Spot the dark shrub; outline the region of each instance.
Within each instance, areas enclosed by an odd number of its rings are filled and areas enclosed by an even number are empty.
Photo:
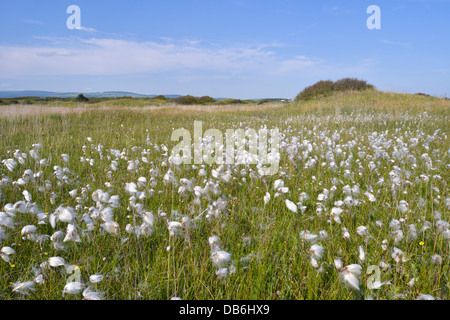
[[[249,102],[247,100],[243,100],[230,98],[225,98],[227,99],[221,99],[216,101],[216,104],[218,105],[222,105],[239,104],[245,104]]]
[[[262,100],[258,100],[257,104],[259,105],[264,104],[270,102],[270,100],[268,99],[260,99]]]
[[[334,85],[333,81],[329,80],[323,81],[325,80],[322,80],[310,86],[305,88],[298,96],[297,94],[296,100],[308,100],[322,96],[326,96],[332,93],[333,91],[333,85]]]
[[[336,91],[348,91],[350,90],[359,91],[367,89],[373,89],[374,87],[363,80],[359,80],[355,78],[346,78],[338,80],[334,83],[333,90]]]
[[[198,101],[203,104],[210,104],[215,103],[215,99],[209,96],[203,96],[199,98],[198,97]]]
[[[363,80],[359,80],[355,78],[343,78],[334,82],[330,80],[323,81],[323,80],[316,83],[311,86],[307,87],[301,92],[297,96],[294,100],[308,100],[320,97],[324,97],[330,95],[335,92],[341,92],[354,90],[355,91],[359,91],[369,89],[374,89],[374,86],[370,84]]]
[[[228,99],[223,99],[219,101],[219,104],[223,105],[236,104],[240,104],[243,102],[239,99],[227,98]]]
[[[86,102],[90,100],[84,96],[84,95],[80,93],[77,97],[76,100],[78,102]]]
[[[199,100],[197,98],[190,95],[188,95],[179,97],[173,99],[174,102],[178,104],[187,105],[199,104]]]

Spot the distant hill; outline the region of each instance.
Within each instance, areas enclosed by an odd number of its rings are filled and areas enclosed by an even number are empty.
[[[139,94],[131,92],[119,91],[93,92],[94,93],[72,92],[52,92],[48,91],[26,90],[23,91],[0,91],[0,98],[7,98],[30,97],[37,97],[41,98],[52,97],[66,98],[77,97],[81,93],[86,97],[121,97],[146,98],[151,98],[157,95],[149,95]],[[163,95],[167,98],[175,98],[181,95]]]

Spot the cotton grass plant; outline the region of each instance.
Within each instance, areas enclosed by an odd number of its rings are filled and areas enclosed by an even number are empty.
[[[449,102],[442,99],[371,91],[335,95],[319,100],[292,103],[276,108],[261,106],[260,110],[219,111],[203,113],[195,110],[175,110],[168,108],[145,110],[114,108],[61,115],[37,115],[1,118],[0,167],[0,299],[6,299],[285,299],[449,299],[449,212],[448,173],[449,163],[448,116]],[[209,128],[221,130],[241,128],[278,128],[281,134],[279,171],[274,176],[260,176],[253,165],[174,165],[170,152],[175,144],[170,139],[173,130],[180,128],[191,130],[195,120],[201,120]]]

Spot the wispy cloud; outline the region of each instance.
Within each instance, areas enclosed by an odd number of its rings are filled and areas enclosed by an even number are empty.
[[[98,32],[95,28],[91,28],[82,26],[77,30],[81,30],[89,33]]]
[[[63,49],[59,50],[49,51],[37,52],[36,55],[38,56],[47,57],[66,56],[75,56],[76,54],[76,53],[69,50],[66,50]]]
[[[270,72],[274,75],[286,74],[302,70],[306,71],[307,70],[312,71],[311,69],[317,68],[325,62],[321,59],[302,56],[298,56],[293,58],[277,62],[277,67]]]
[[[385,39],[380,39],[380,42],[390,45],[398,46],[409,47],[411,46],[411,43],[407,42],[398,42],[392,41]]]
[[[5,90],[10,89],[12,88],[10,84],[6,83],[0,83],[0,89]]]
[[[311,73],[307,73],[315,76],[325,79],[348,77],[352,77],[356,76],[360,77],[364,77],[377,66],[379,62],[374,59],[360,59],[353,62],[349,65],[340,63],[332,63],[325,61],[322,62],[311,70]]]
[[[64,47],[61,39],[57,39],[48,46],[32,47],[10,46],[0,46],[0,72],[2,76],[35,75],[100,75],[123,74],[172,70],[185,68],[196,69],[229,70],[242,70],[254,68],[267,64],[272,60],[270,51],[246,47],[239,47],[212,49],[199,46],[192,42],[183,44],[147,42],[139,42],[101,38],[92,38],[87,40],[79,39],[76,46],[73,42]],[[58,42],[58,46],[53,45]]]
[[[22,21],[28,24],[37,25],[42,26],[40,25],[44,25],[44,23],[42,21],[30,19],[26,19],[22,20]]]
[[[204,45],[200,40],[190,40],[176,41],[172,39],[159,42],[143,42],[105,38],[92,38],[88,39],[74,38],[67,39],[39,38],[45,45],[31,47],[4,45],[0,46],[0,78],[8,78],[26,76],[65,75],[115,75],[132,74],[186,70],[193,70],[202,72],[202,78],[206,72],[213,77],[223,77],[250,72],[255,72],[271,76],[277,76],[297,73],[303,71],[310,74],[317,74],[333,72],[361,71],[368,67],[364,63],[348,66],[332,66],[321,58],[303,56],[285,57],[280,57],[275,48],[283,44],[271,44],[224,46]]]
[[[351,12],[347,7],[341,7],[334,5],[330,5],[324,4],[326,5],[322,5],[322,10],[327,13],[333,14],[334,15],[347,14]]]

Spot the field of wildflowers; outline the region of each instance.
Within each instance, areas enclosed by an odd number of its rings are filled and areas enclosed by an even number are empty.
[[[84,108],[83,112],[60,114],[7,115],[0,118],[0,299],[214,299],[449,299],[450,231],[449,159],[450,149],[448,134],[449,100],[412,95],[368,91],[337,94],[322,99],[238,110],[175,110],[169,107],[145,108]],[[174,160],[172,132],[180,127],[192,131],[194,121],[203,121],[204,129],[280,130],[279,169],[274,175],[261,175],[257,164],[179,164]],[[214,142],[204,136],[202,149]]]

